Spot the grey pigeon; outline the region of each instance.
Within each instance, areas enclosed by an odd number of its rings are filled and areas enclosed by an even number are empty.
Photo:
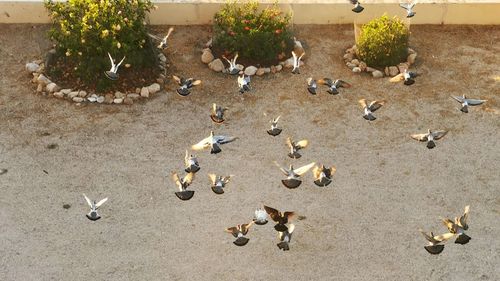
[[[318,79],[318,84],[320,84],[328,86],[330,88],[326,91],[330,94],[335,95],[339,94],[338,89],[339,88],[343,87],[344,88],[350,88],[351,86],[351,84],[339,79],[335,80],[335,81],[329,78],[324,78],[319,80]]]
[[[334,167],[326,168],[324,165],[314,166],[312,173],[313,173],[314,181],[315,185],[323,187],[329,185],[332,181],[332,177],[335,172],[336,172],[336,168]]]
[[[287,155],[291,158],[297,159],[301,157],[301,155],[298,151],[308,146],[309,142],[308,140],[304,140],[306,139],[297,142],[293,141],[289,136],[286,140],[286,143],[290,150],[289,154]]]
[[[213,122],[218,123],[222,123],[225,121],[224,118],[224,112],[227,111],[227,108],[219,106],[215,103],[213,103],[211,112],[210,116]]]
[[[208,176],[211,182],[211,188],[214,193],[219,194],[223,194],[224,192],[224,187],[229,183],[231,178],[235,176],[234,175],[224,176],[219,176],[215,174],[208,174]]]
[[[282,131],[282,129],[277,126],[278,121],[280,118],[280,116],[277,117],[270,121],[271,125],[271,129],[267,130],[267,133],[272,136],[276,136],[280,134]]]
[[[196,156],[188,153],[188,150],[186,150],[185,159],[185,172],[190,173],[196,173],[200,168],[198,160]]]
[[[111,80],[116,80],[119,78],[119,74],[117,72],[120,65],[122,64],[126,57],[124,56],[121,61],[117,64],[115,66],[114,60],[108,51],[108,55],[111,63],[111,67],[109,71],[106,71],[104,72],[107,78]]]
[[[288,228],[287,230],[278,232],[278,237],[281,242],[277,244],[277,245],[280,250],[287,251],[289,250],[289,244],[291,240],[292,234],[294,230],[295,226],[294,224],[289,224]]]
[[[363,116],[363,118],[367,120],[372,121],[376,120],[376,117],[372,114],[386,103],[385,102],[384,100],[377,100],[373,101],[369,104],[367,104],[366,99],[362,99],[360,100],[359,101],[359,105],[360,104],[364,111]]]
[[[455,236],[455,235],[451,233],[447,233],[440,235],[434,235],[433,232],[427,233],[421,230],[420,231],[425,238],[429,243],[427,246],[424,246],[427,252],[434,255],[439,254],[444,250],[444,245],[440,244],[445,242],[451,238]]]
[[[250,76],[245,75],[243,72],[240,72],[240,74],[238,77],[237,81],[240,93],[243,93],[247,91],[250,91]]]
[[[214,131],[210,131],[210,136],[202,140],[196,144],[192,146],[193,151],[194,150],[200,150],[208,148],[210,148],[210,152],[211,154],[215,154],[221,152],[220,145],[231,142],[237,139],[237,137],[230,137],[219,135],[214,135]]]
[[[225,231],[233,235],[236,239],[233,243],[234,244],[238,246],[244,246],[248,243],[249,239],[245,237],[245,236],[250,228],[254,223],[252,220],[250,223],[244,224],[238,224],[237,226],[226,228]]]
[[[86,215],[89,220],[95,221],[100,219],[101,217],[98,213],[97,211],[100,206],[108,200],[108,198],[105,198],[96,203],[96,201],[93,201],[88,198],[84,193],[83,195],[84,197],[90,208],[91,208],[89,213],[87,214]]]
[[[194,178],[194,173],[189,173],[181,179],[176,172],[172,172],[172,178],[174,182],[177,186],[179,191],[175,192],[175,195],[180,199],[184,201],[189,200],[193,197],[195,191],[190,190],[186,190],[192,182]]]
[[[468,113],[468,107],[470,106],[474,106],[483,104],[487,100],[470,99],[463,95],[462,97],[454,96],[451,97],[454,99],[462,105],[460,111],[465,112],[463,113]]]
[[[470,207],[468,204],[467,206],[465,206],[464,214],[460,217],[455,217],[454,220],[448,219],[449,218],[442,219],[443,223],[448,229],[451,234],[457,235],[457,237],[455,241],[455,243],[464,245],[468,243],[471,239],[469,236],[465,234],[465,230],[468,230],[468,225],[467,223]]]
[[[176,90],[178,94],[182,96],[186,96],[190,94],[190,89],[194,86],[201,84],[201,80],[199,80],[192,78],[185,78],[174,75],[173,74],[173,78],[180,87]]]
[[[357,0],[350,0],[350,3],[354,5],[354,8],[352,10],[353,12],[358,13],[362,12],[364,9],[361,5],[359,1]]]
[[[224,56],[221,57],[228,62],[229,66],[227,72],[232,75],[236,75],[239,74],[240,70],[237,66],[236,61],[238,57],[238,53],[236,53],[234,57],[230,60],[228,59]]]
[[[400,3],[400,7],[401,7],[406,10],[407,14],[407,18],[411,18],[412,17],[417,13],[413,11],[413,9],[416,3],[416,1],[414,1],[410,3]]]
[[[317,81],[311,77],[307,79],[307,89],[311,95],[316,95],[317,85]]]
[[[440,139],[445,136],[448,132],[449,131],[441,130],[431,131],[429,128],[427,133],[417,134],[412,134],[411,137],[416,140],[423,142],[427,142],[427,148],[430,149],[434,148],[436,146],[434,141]]]
[[[284,186],[290,189],[293,189],[298,187],[301,185],[302,181],[301,177],[312,168],[315,164],[314,162],[311,163],[296,169],[295,170],[292,164],[289,165],[289,169],[281,166],[276,162],[274,162],[275,164],[282,172],[287,178],[281,181]]]

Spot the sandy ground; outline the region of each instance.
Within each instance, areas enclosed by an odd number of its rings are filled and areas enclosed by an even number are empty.
[[[412,26],[411,46],[419,53],[417,83],[410,87],[351,73],[342,63],[343,50],[353,43],[353,26],[297,26],[297,35],[309,46],[307,59],[301,75],[292,75],[289,71],[253,80],[254,91],[243,96],[237,94],[236,78],[213,73],[200,62],[201,45],[210,35],[210,27],[177,27],[171,41],[172,69],[182,75],[191,75],[204,81],[185,99],[173,93],[174,83],[169,84],[166,91],[150,100],[129,106],[77,106],[73,103],[36,95],[23,66],[51,47],[44,36],[47,26],[0,25],[0,167],[10,170],[0,178],[0,280],[242,280],[500,280],[500,245],[498,220],[500,211],[499,173],[500,139],[500,27],[461,26]],[[295,211],[306,218],[297,222],[290,252],[278,251],[276,233],[270,224],[250,229],[248,246],[237,248],[224,228],[249,221],[261,202],[282,210]],[[192,186],[196,193],[191,201],[179,201],[174,194],[175,188],[167,174],[183,169],[184,149],[208,135],[210,130],[241,138],[224,146],[221,154],[211,156],[208,151],[198,153],[202,167]],[[466,203],[471,205],[469,234],[473,240],[465,247],[449,242],[440,256],[431,256],[423,248],[426,242],[418,232],[419,228],[440,233],[445,231],[438,218],[460,215]],[[300,165],[315,161],[338,167],[333,184],[326,188],[315,187],[309,173],[302,186],[295,190],[287,190],[280,184],[281,175],[272,161]],[[308,96],[304,82],[308,76],[341,78],[355,85],[335,97],[323,91],[318,96]],[[433,151],[408,137],[410,133],[424,132],[427,128],[451,130]],[[370,124],[362,118],[357,102],[359,98],[389,100],[377,113],[378,119]],[[217,196],[209,189],[208,172],[237,175],[223,196]],[[292,161],[286,155],[285,136],[311,140],[301,159]],[[82,194],[98,199],[108,196],[110,200],[101,208],[102,219],[93,223],[84,216],[88,209]],[[463,115],[449,94],[465,94],[489,101]],[[212,101],[229,107],[226,124],[215,126],[208,117]],[[275,139],[265,133],[271,118],[281,114],[284,132]],[[51,150],[46,146],[55,143],[59,147]]]

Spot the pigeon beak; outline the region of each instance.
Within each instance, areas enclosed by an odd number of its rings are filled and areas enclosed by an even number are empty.
[[[439,254],[444,250],[444,245],[435,245],[431,246],[424,246],[424,247],[429,253],[434,255]]]
[[[293,189],[299,187],[301,185],[302,181],[297,179],[285,179],[287,180],[282,180],[282,184],[286,187],[290,189]]]
[[[189,190],[184,190],[186,191],[175,192],[175,195],[180,199],[184,201],[190,200],[194,195],[195,191]]]
[[[248,243],[249,239],[245,237],[241,237],[237,238],[234,242],[233,240],[233,244],[237,245],[238,246],[244,246]]]

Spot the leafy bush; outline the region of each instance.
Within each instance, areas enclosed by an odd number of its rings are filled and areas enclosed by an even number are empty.
[[[283,52],[289,52],[293,46],[293,41],[291,32],[288,28],[291,18],[291,14],[283,14],[279,9],[276,3],[260,11],[258,10],[259,2],[247,2],[241,5],[234,2],[227,2],[223,7],[214,17],[214,33],[213,44],[215,49],[225,52],[238,53],[241,58],[248,59],[264,64],[276,61],[279,54]]]
[[[409,30],[401,20],[395,17],[391,19],[386,14],[362,26],[360,36],[357,45],[357,55],[370,66],[385,66],[396,65],[406,59],[408,46],[409,34]]]
[[[154,61],[154,55],[148,38],[145,23],[146,14],[154,7],[150,0],[69,0],[65,2],[57,2],[53,0],[45,0],[45,6],[48,10],[52,21],[52,27],[49,32],[50,38],[57,43],[57,53],[66,56],[66,61],[76,66],[76,72],[78,77],[87,82],[99,80],[103,84],[110,84],[103,75],[103,71],[110,69],[110,63],[107,53],[109,52],[117,62],[126,56],[124,64],[128,63],[137,68],[153,65]]]

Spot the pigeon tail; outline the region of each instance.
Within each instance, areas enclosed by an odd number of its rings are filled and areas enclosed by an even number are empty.
[[[309,87],[307,88],[310,94],[315,95],[316,95],[316,88],[313,87]]]
[[[328,93],[332,95],[336,95],[339,94],[338,90],[334,88],[331,88],[327,90]]]
[[[301,154],[299,154],[299,153],[295,151],[294,153],[288,153],[288,155],[290,158],[297,159],[301,158]]]
[[[200,170],[200,167],[196,165],[191,165],[185,169],[185,172],[188,173],[195,173]]]
[[[360,5],[358,5],[351,10],[356,13],[361,13],[364,9],[365,8]]]
[[[277,244],[277,245],[280,250],[287,251],[289,250],[289,243],[287,242],[281,242]]]
[[[175,192],[175,195],[180,199],[184,201],[190,200],[194,195],[195,191],[189,190],[185,190],[183,191]]]
[[[404,80],[404,85],[410,86],[411,85],[415,83],[415,80],[414,80],[410,78],[411,79],[408,79]]]
[[[89,220],[96,221],[100,219],[102,217],[95,212],[91,212],[90,214],[86,214],[86,215]]]
[[[249,239],[245,237],[241,237],[237,238],[234,242],[233,240],[233,244],[237,245],[238,246],[244,246],[248,243]]]
[[[222,151],[219,146],[218,144],[214,143],[211,148],[211,149],[210,153],[212,154],[216,154]]]
[[[372,121],[376,120],[376,117],[370,113],[371,114],[367,114],[363,115],[363,118],[367,120]]]
[[[177,92],[180,96],[187,96],[191,93],[190,92],[187,88],[179,88],[178,87]]]
[[[278,225],[277,223],[274,227],[276,231],[280,232],[284,232],[288,230],[288,227],[286,225],[278,223]]]
[[[117,80],[119,78],[119,74],[109,71],[106,71],[104,72],[107,78],[111,80]]]
[[[325,177],[320,180],[315,180],[314,182],[317,186],[324,187],[330,184],[333,181],[330,179]]]
[[[428,149],[432,149],[436,146],[434,141],[428,141],[427,143],[427,147]]]
[[[462,111],[464,113],[468,113],[468,107],[469,106],[465,105],[461,107],[460,111]]]
[[[218,117],[214,115],[210,115],[212,121],[216,123],[223,123],[225,120],[222,118],[218,118]]]
[[[424,246],[427,252],[434,255],[439,254],[444,250],[444,245],[433,245],[431,246]]]
[[[285,179],[287,180],[282,180],[282,184],[286,187],[290,189],[293,189],[299,187],[301,185],[302,181],[297,179]]]
[[[254,219],[253,222],[254,220],[255,224],[259,225],[263,225],[267,224],[268,220],[258,220]]]
[[[455,241],[456,244],[459,244],[464,245],[468,243],[471,239],[472,238],[467,235],[463,233],[459,235],[458,235],[457,239]]]
[[[217,194],[219,194],[219,195],[224,193],[224,191],[222,187],[218,186],[211,186],[212,191]]]
[[[272,136],[276,136],[280,134],[282,131],[283,130],[279,128],[275,128],[273,129],[267,130],[267,133]]]

